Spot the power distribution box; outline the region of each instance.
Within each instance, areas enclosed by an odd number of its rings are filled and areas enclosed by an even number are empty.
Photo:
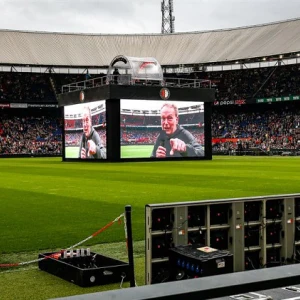
[[[185,245],[174,247],[169,250],[170,278],[172,280],[176,280],[201,277],[229,273],[233,273],[233,255],[228,251],[223,250],[219,250],[199,244],[195,244],[193,245]]]

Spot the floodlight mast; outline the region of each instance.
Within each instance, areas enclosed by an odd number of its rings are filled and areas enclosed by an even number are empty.
[[[162,18],[162,22],[161,33],[164,34],[174,33],[175,31],[175,18],[173,15],[173,0],[162,0],[161,5]]]

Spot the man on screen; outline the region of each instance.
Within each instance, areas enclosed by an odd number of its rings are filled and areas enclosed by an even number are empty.
[[[178,124],[179,117],[178,114],[178,109],[176,105],[169,103],[165,103],[161,109],[161,122],[162,130],[157,139],[152,152],[151,157],[163,158],[168,157],[197,157],[204,156],[204,150],[202,146],[198,143],[193,135],[188,131]]]
[[[79,158],[84,159],[88,158],[89,159],[106,159],[106,149],[103,144],[99,135],[96,131],[92,126],[92,118],[91,111],[89,107],[85,106],[83,109],[83,116],[82,120],[83,128],[83,133],[80,144],[79,153]]]

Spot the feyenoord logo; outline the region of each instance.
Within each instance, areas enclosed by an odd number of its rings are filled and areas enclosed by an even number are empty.
[[[80,102],[84,102],[84,100],[85,96],[84,91],[81,91],[79,95],[79,98]]]
[[[160,95],[161,99],[165,100],[169,99],[170,95],[170,93],[169,89],[165,88],[162,88],[160,91]]]

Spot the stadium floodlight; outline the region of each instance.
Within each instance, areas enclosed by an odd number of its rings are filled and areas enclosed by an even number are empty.
[[[175,31],[175,16],[174,18],[173,13],[174,7],[173,0],[162,0],[161,4],[162,20],[162,24],[161,33],[163,34],[174,33]]]

